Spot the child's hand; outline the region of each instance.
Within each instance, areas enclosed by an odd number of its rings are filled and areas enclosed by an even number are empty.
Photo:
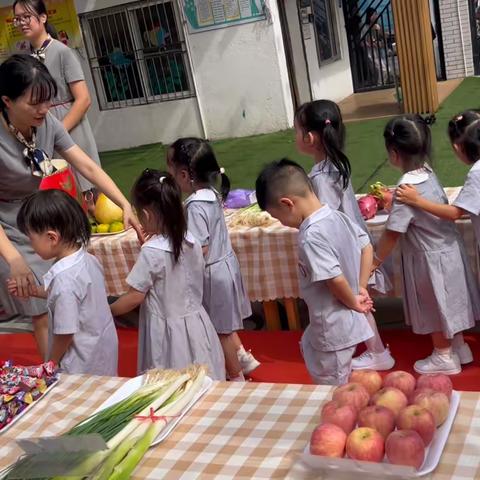
[[[370,295],[367,289],[360,287],[359,290],[359,296],[363,297],[364,298],[366,302],[371,302],[371,307],[369,311],[374,312],[375,312],[375,310],[373,306],[373,300]]]
[[[18,296],[18,290],[17,283],[15,279],[7,279],[7,289],[10,295],[15,297]]]
[[[353,310],[357,311],[357,312],[366,314],[373,310],[373,302],[371,298],[360,294],[355,296],[355,305],[353,306]]]
[[[403,184],[396,188],[396,199],[399,201],[408,205],[416,205],[421,197],[415,186],[408,184]]]

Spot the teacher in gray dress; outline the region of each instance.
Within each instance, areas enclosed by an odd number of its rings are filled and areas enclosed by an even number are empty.
[[[41,181],[55,151],[59,152],[65,160],[95,186],[124,210],[124,224],[133,226],[141,237],[141,230],[129,203],[111,179],[72,139],[60,121],[50,113],[52,101],[57,95],[56,82],[42,63],[30,55],[13,55],[0,66],[0,257],[0,301],[7,311],[32,316],[35,335],[40,354],[44,357],[48,336],[48,322],[46,301],[42,299],[28,298],[29,285],[43,284],[43,276],[50,267],[50,262],[45,261],[35,254],[27,237],[20,232],[17,226],[17,215],[23,199],[38,190]],[[16,280],[22,300],[8,295],[6,284],[8,277]]]
[[[81,65],[75,52],[63,43],[53,38],[54,30],[48,22],[47,9],[43,0],[18,0],[13,3],[14,23],[25,39],[29,41],[32,55],[44,63],[57,83],[57,93],[52,103],[51,112],[64,126],[76,144],[92,159],[100,166],[100,161],[94,136],[86,115],[91,103],[90,96]],[[83,193],[89,191],[94,185],[75,170],[77,183]]]

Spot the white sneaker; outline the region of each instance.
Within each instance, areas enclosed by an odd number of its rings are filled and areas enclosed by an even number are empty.
[[[458,355],[452,351],[452,354],[441,354],[434,350],[430,356],[414,363],[414,370],[418,373],[423,374],[440,373],[448,375],[454,375],[461,372],[461,364]]]
[[[462,365],[468,364],[472,362],[473,362],[473,354],[468,344],[468,343],[465,342],[458,347],[457,348],[453,347],[453,352],[456,353],[459,358],[461,366]]]
[[[250,351],[246,351],[242,345],[237,351],[237,356],[239,361],[242,368],[243,373],[247,375],[257,368],[261,363],[257,360],[255,358]]]
[[[379,370],[390,370],[395,364],[395,360],[392,356],[388,347],[386,347],[383,353],[375,353],[368,350],[364,352],[359,356],[352,359],[352,363],[351,368],[354,370],[368,369]]]

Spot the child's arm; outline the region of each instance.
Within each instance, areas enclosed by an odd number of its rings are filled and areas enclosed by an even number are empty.
[[[428,200],[421,196],[415,187],[407,184],[403,184],[398,187],[396,191],[396,197],[398,201],[414,207],[419,208],[440,218],[453,221],[457,220],[466,213],[464,210],[454,205],[436,203]]]
[[[381,237],[377,246],[376,252],[374,256],[373,265],[372,271],[377,269],[383,262],[391,253],[395,247],[402,233],[390,230],[385,230]]]
[[[335,298],[349,308],[361,313],[367,313],[372,309],[373,305],[372,300],[362,295],[354,295],[354,294],[345,276],[343,274],[332,279],[326,280],[329,290]]]
[[[133,310],[141,304],[144,300],[146,296],[146,293],[143,293],[131,287],[130,287],[127,293],[123,295],[110,306],[111,310],[113,316],[119,316],[127,313]]]
[[[370,243],[362,249],[361,257],[360,270],[360,276],[359,283],[361,288],[366,289],[368,284],[368,281],[370,277],[372,269],[374,253],[373,255],[373,247]]]
[[[52,347],[49,360],[53,361],[58,364],[71,345],[73,341],[73,334],[61,334],[63,335],[54,334],[53,337]]]
[[[28,285],[28,291],[29,297],[34,297],[46,299],[47,297],[47,293],[43,286],[33,285]],[[10,295],[15,296],[19,296],[17,283],[15,279],[7,279],[7,288]]]

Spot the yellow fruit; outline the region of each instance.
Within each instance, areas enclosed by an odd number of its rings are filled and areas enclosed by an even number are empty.
[[[97,225],[95,225],[91,224],[91,233],[97,233]]]
[[[103,194],[100,194],[96,203],[95,208],[95,216],[98,223],[103,224],[110,224],[114,222],[118,222],[122,221],[123,217],[123,210],[115,204]]]
[[[97,233],[108,233],[109,231],[110,225],[108,224],[102,223],[97,226]]]
[[[116,232],[120,232],[124,230],[124,226],[123,222],[114,222],[110,224],[109,232],[112,233]]]

